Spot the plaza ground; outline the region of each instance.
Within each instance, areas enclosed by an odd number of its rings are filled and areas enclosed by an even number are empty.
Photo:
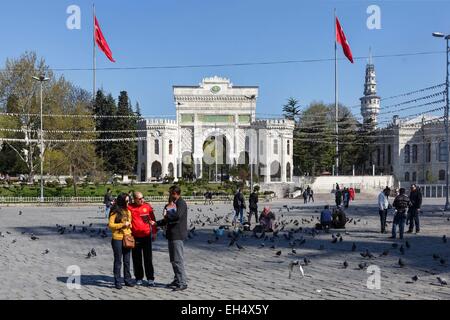
[[[387,239],[389,235],[380,235],[378,211],[374,200],[356,200],[347,212],[348,217],[358,222],[347,224],[346,232],[340,231],[344,240],[333,245],[331,234],[321,233],[313,237],[307,232],[316,222],[307,222],[317,218],[326,200],[322,200],[313,204],[303,205],[301,200],[281,200],[269,203],[278,219],[288,222],[296,218],[303,230],[293,235],[298,239],[307,239],[303,245],[296,244],[296,254],[292,254],[289,242],[282,231],[273,241],[260,239],[246,236],[238,242],[245,248],[240,251],[236,246],[228,247],[230,240],[226,234],[217,243],[209,244],[207,239],[213,239],[213,229],[226,223],[226,217],[214,223],[214,217],[228,216],[229,222],[232,217],[232,206],[221,204],[207,206],[191,204],[189,208],[189,220],[196,224],[195,236],[186,241],[185,254],[189,288],[182,292],[174,292],[162,286],[172,280],[173,274],[168,255],[167,242],[160,233],[154,247],[154,263],[157,286],[153,288],[145,287],[125,288],[120,291],[113,288],[112,265],[112,250],[110,244],[110,232],[105,239],[98,235],[98,229],[107,227],[101,207],[1,207],[0,212],[1,223],[0,230],[0,262],[2,269],[0,276],[0,299],[91,299],[95,300],[124,299],[230,299],[234,300],[255,299],[450,299],[450,287],[438,285],[437,276],[450,279],[450,243],[443,243],[442,235],[450,236],[450,213],[442,213],[442,200],[426,200],[421,218],[422,228],[420,235],[406,235],[405,239],[412,245],[403,256],[392,244],[404,245],[404,241]],[[380,290],[367,288],[368,273],[357,266],[362,262],[378,266],[381,272]],[[73,265],[79,266],[81,273],[81,290],[69,290],[66,284],[68,277],[67,268]],[[296,266],[290,280],[288,264],[296,259],[303,263],[305,257],[311,260],[310,265],[303,266],[304,278]],[[57,233],[56,223],[63,226],[77,225],[77,232]],[[374,259],[364,258],[359,254],[367,249],[375,255]],[[155,211],[158,218],[162,216],[162,204],[155,204]],[[98,256],[87,259],[86,255],[94,247]],[[432,258],[435,253],[446,260],[445,265]],[[400,257],[407,265],[402,268],[397,264]],[[390,248],[389,255],[380,257],[381,252]],[[291,224],[285,227],[285,231],[298,227]],[[348,261],[349,268],[343,269],[343,261]],[[415,282],[410,280],[415,274],[420,278]],[[353,253],[351,247],[354,242],[358,247]],[[40,239],[31,241],[31,233]],[[82,226],[87,227],[87,232],[80,232]],[[282,251],[281,256],[275,255],[278,250]]]

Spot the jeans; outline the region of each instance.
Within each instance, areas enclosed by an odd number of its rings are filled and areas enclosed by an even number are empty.
[[[174,273],[174,281],[178,286],[182,286],[187,285],[187,281],[186,276],[184,265],[184,244],[182,240],[169,240],[168,243],[170,261],[172,265]]]
[[[122,260],[123,260],[124,272],[124,277],[125,283],[130,283],[132,278],[130,271],[130,263],[131,249],[127,249],[123,248],[123,244],[122,240],[114,240],[113,238],[112,243],[111,242],[114,255],[114,265],[113,270],[115,281],[116,283],[120,283],[121,275]]]
[[[392,237],[395,238],[396,236],[396,226],[399,225],[400,239],[403,239],[404,230],[406,217],[404,213],[402,214],[397,213],[394,218],[392,229]]]
[[[149,237],[139,238],[135,237],[136,244],[134,249],[132,249],[132,256],[134,273],[136,280],[143,280],[144,276],[144,270],[145,268],[145,273],[147,280],[154,280],[154,270],[152,260],[152,241],[151,236],[147,236]],[[144,260],[144,266],[143,268],[142,259]]]
[[[258,215],[257,208],[253,208],[255,209],[250,209],[249,214],[248,220],[249,224],[251,222],[252,214],[256,215],[255,216],[255,222],[258,223]]]
[[[384,210],[379,210],[380,219],[381,225],[381,233],[384,233],[385,231],[386,225],[387,213],[387,209],[382,209]]]
[[[240,223],[243,224],[243,213],[244,209],[242,208],[235,208],[235,215],[234,220],[235,222],[239,214],[240,218]]]
[[[109,218],[109,217],[111,206],[105,206],[105,217],[108,218]]]
[[[410,208],[409,215],[409,231],[413,231],[415,224],[416,232],[418,232],[420,231],[420,225],[418,209],[416,208]]]

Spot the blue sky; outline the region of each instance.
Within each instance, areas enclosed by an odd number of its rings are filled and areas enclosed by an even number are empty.
[[[97,16],[117,62],[112,65],[103,54],[98,54],[97,67],[157,66],[210,64],[334,58],[334,39],[333,8],[335,8],[355,57],[366,56],[371,45],[374,55],[430,51],[442,51],[442,53],[418,56],[375,59],[379,95],[384,97],[444,82],[445,72],[444,40],[431,37],[433,31],[450,32],[450,1],[362,1],[235,0],[219,1],[213,0],[117,1],[95,0]],[[175,113],[172,94],[172,85],[197,85],[203,77],[217,75],[230,78],[235,85],[260,85],[260,95],[257,112],[263,114],[279,114],[287,98],[293,96],[300,100],[303,106],[315,101],[334,102],[334,61],[277,65],[184,69],[124,70],[116,71],[106,70],[97,72],[97,85],[117,97],[121,90],[127,90],[133,102],[139,101],[144,115],[171,115]],[[3,45],[0,51],[0,59],[2,66],[7,57],[17,57],[26,50],[36,51],[53,68],[90,68],[92,64],[92,1],[76,0],[46,0],[34,1],[3,1],[0,16],[0,31]],[[354,65],[342,59],[339,63],[340,102],[350,107],[358,103],[363,91],[365,60],[356,60]],[[88,90],[92,90],[92,71],[64,71],[65,78]],[[80,6],[82,13],[82,30],[66,29],[67,7],[73,4]],[[367,16],[366,9],[373,3],[381,8],[381,30],[369,30],[366,25]],[[344,58],[343,52],[339,49],[338,56]]]

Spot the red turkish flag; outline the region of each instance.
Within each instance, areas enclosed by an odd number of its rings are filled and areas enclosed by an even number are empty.
[[[345,55],[349,60],[352,64],[353,63],[353,59],[352,54],[350,47],[346,38],[343,30],[337,17],[336,18],[336,40],[342,47]]]
[[[106,40],[102,32],[97,19],[98,18],[94,17],[95,23],[95,32],[94,30],[95,41],[98,47],[103,51],[110,61],[115,62],[115,61],[112,56],[112,53]]]

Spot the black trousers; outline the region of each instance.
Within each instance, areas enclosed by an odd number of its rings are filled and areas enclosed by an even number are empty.
[[[420,231],[420,224],[418,210],[417,208],[411,207],[409,210],[408,214],[409,226],[409,231],[413,231],[415,224],[416,232],[418,232]]]
[[[145,275],[148,280],[154,280],[154,270],[152,260],[152,241],[151,236],[147,236],[149,237],[139,238],[135,237],[136,244],[134,249],[132,251],[133,267],[136,280],[143,280],[144,276],[144,268],[145,270]]]
[[[113,273],[114,273],[115,282],[119,284],[121,277],[121,273],[122,261],[123,259],[124,273],[124,277],[125,283],[130,283],[132,279],[130,271],[130,261],[131,249],[127,249],[123,248],[123,240],[114,240],[113,238],[112,243],[111,242],[114,255]]]
[[[249,213],[248,222],[251,223],[252,214],[256,215],[255,216],[255,220],[257,224],[258,222],[258,215],[257,208],[250,208]]]
[[[388,209],[383,209],[385,210],[379,210],[380,219],[381,227],[381,232],[384,233],[386,229],[387,210]]]

